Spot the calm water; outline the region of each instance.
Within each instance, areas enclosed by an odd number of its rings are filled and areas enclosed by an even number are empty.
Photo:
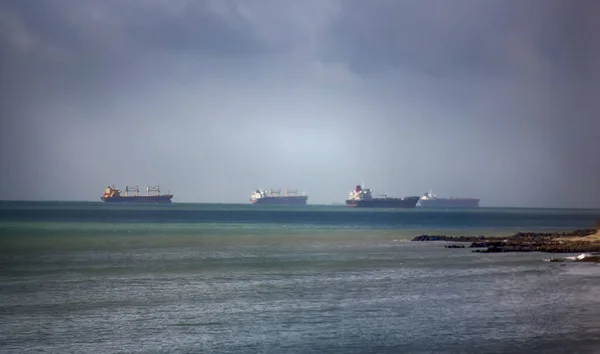
[[[473,234],[500,235],[532,230],[560,230],[593,227],[600,218],[600,211],[558,210],[482,209],[474,211],[356,210],[343,207],[270,208],[245,205],[199,205],[189,204],[125,206],[96,203],[0,203],[0,353],[44,352],[53,353],[342,353],[438,353],[451,352],[502,353],[533,352],[600,353],[600,267],[592,264],[555,264],[541,261],[548,255],[536,253],[510,254],[475,254],[466,249],[444,249],[442,243],[411,243],[408,239],[422,233]]]

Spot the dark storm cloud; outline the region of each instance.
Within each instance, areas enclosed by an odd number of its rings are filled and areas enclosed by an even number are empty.
[[[482,34],[480,30],[484,27],[497,27],[485,22],[489,18],[490,6],[482,2],[447,2],[433,1],[426,5],[412,1],[377,1],[370,3],[346,2],[342,15],[334,25],[330,42],[333,56],[348,62],[350,66],[359,72],[364,70],[370,71],[387,66],[398,68],[411,66],[432,75],[443,75],[460,68],[462,72],[466,66],[471,71],[479,66],[496,69],[500,67],[499,61],[504,58],[493,55],[493,50],[483,37],[494,35],[493,31]]]
[[[182,201],[244,201],[252,187],[296,186],[308,190],[314,203],[344,199],[347,189],[363,178],[377,190],[391,194],[418,194],[432,187],[442,194],[468,194],[482,197],[485,204],[560,205],[599,205],[600,193],[595,177],[600,173],[600,163],[596,157],[599,126],[593,92],[598,91],[598,4],[593,1],[460,0],[454,1],[256,1],[116,1],[44,1],[22,0],[0,4],[0,78],[2,126],[0,156],[4,165],[0,198],[51,199],[97,199],[98,188],[106,183],[153,183],[158,179],[178,190]]]
[[[530,64],[550,64],[559,69],[585,73],[591,59],[588,47],[595,36],[586,26],[593,22],[590,13],[597,12],[597,5],[590,1],[571,2],[563,1],[525,1],[514,0],[500,1],[472,0],[452,1],[434,0],[426,3],[412,0],[404,1],[383,0],[371,2],[346,1],[341,15],[335,22],[329,35],[329,53],[326,57],[346,61],[357,71],[381,69],[386,66],[398,68],[411,66],[432,75],[507,75],[524,74],[516,69],[532,69]],[[529,64],[526,60],[535,60]]]
[[[170,2],[155,1],[141,2],[101,1],[87,1],[75,2],[62,0],[41,2],[24,0],[3,6],[5,27],[9,30],[4,34],[4,51],[19,59],[26,57],[28,61],[45,62],[57,69],[65,80],[91,77],[95,80],[100,76],[133,69],[140,65],[161,65],[160,55],[187,54],[222,57],[241,57],[265,54],[278,49],[264,41],[254,33],[251,24],[237,16],[224,17],[209,8],[209,2],[194,2],[180,1],[171,3],[180,4],[178,8],[171,8]]]

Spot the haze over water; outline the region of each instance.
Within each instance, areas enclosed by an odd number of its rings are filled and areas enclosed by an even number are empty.
[[[494,353],[541,352],[592,352],[600,346],[600,273],[597,265],[583,264],[560,265],[541,261],[549,255],[536,253],[476,254],[467,249],[445,249],[442,244],[408,242],[422,230],[450,234],[511,234],[518,230],[561,230],[592,226],[600,216],[600,210],[551,210],[485,209],[470,211],[377,210],[372,212],[341,207],[272,208],[244,205],[212,205],[128,206],[93,203],[0,203],[0,352],[19,353],[29,350],[52,353],[87,352],[271,353],[460,352]]]
[[[0,165],[0,200],[98,200],[106,185],[157,185],[176,194],[174,201],[244,203],[255,188],[296,188],[309,194],[309,203],[341,202],[355,185],[363,181],[375,192],[392,196],[420,195],[431,189],[438,195],[482,198],[482,206],[569,207],[600,207],[598,140],[600,108],[595,94],[600,88],[599,6],[596,0],[463,0],[424,2],[420,0],[385,1],[333,0],[274,1],[216,0],[125,1],[19,0],[0,3],[0,92]]]
[[[507,235],[519,231],[569,230],[594,226],[600,211],[591,209],[484,209],[472,211],[353,210],[343,207],[268,208],[221,204],[186,204],[133,206],[97,204],[106,185],[157,185],[174,193],[174,202],[246,203],[255,188],[293,188],[307,193],[309,204],[342,202],[351,188],[362,181],[377,194],[412,196],[431,190],[440,196],[481,198],[481,206],[600,208],[599,112],[600,72],[600,3],[596,0],[373,0],[207,0],[131,1],[17,0],[0,2],[0,280],[0,352],[97,353],[357,353],[466,352],[587,353],[600,347],[599,267],[592,264],[558,264],[541,261],[548,255],[533,253],[476,254],[467,249],[445,249],[441,243],[416,243],[407,241],[419,234]],[[59,201],[63,202],[7,202],[3,200]]]

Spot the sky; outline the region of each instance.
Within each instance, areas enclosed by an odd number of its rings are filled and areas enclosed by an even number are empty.
[[[600,100],[600,21],[600,2],[593,0],[347,0],[307,0],[301,1],[245,0],[78,0],[1,0],[0,9],[0,200],[98,200],[107,185],[157,185],[174,193],[176,202],[246,202],[255,188],[295,188],[307,192],[310,203],[343,202],[354,185],[363,182],[375,192],[397,196],[420,195],[430,190],[441,196],[480,197],[482,206],[600,207]]]

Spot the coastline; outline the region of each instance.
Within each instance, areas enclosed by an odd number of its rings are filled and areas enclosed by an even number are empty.
[[[414,237],[411,241],[420,242],[442,241],[447,242],[452,242],[452,244],[446,246],[446,248],[466,248],[465,243],[470,243],[469,248],[473,248],[472,252],[483,253],[528,252],[561,253],[599,253],[576,260],[580,261],[593,262],[600,262],[600,222],[597,222],[595,229],[579,229],[569,232],[538,233],[530,232],[520,232],[506,237],[490,236],[458,236],[436,235],[422,235]]]

